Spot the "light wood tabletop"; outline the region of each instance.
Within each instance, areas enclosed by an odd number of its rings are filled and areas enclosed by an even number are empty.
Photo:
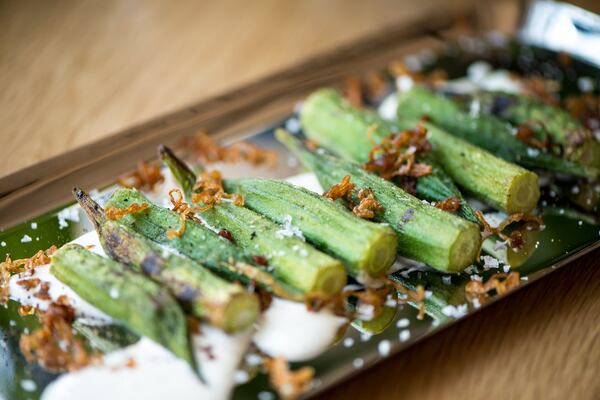
[[[130,126],[246,83],[363,36],[424,15],[449,3],[442,0],[421,1],[417,7],[409,0],[331,1],[308,1],[300,2],[269,0],[250,2],[231,0],[215,2],[176,1],[43,1],[2,1],[0,7],[0,177],[41,160],[106,136]],[[557,398],[600,399],[600,251],[595,252],[527,288],[327,392],[322,398],[420,399],[473,398]],[[450,2],[457,8],[463,1]],[[592,0],[586,5],[600,7]]]

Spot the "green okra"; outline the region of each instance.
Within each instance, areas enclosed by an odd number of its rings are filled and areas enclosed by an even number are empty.
[[[132,266],[168,288],[176,299],[193,315],[214,325],[229,333],[245,329],[257,319],[260,307],[257,296],[247,291],[239,284],[228,282],[217,276],[200,264],[186,257],[167,251],[148,239],[134,231],[129,227],[107,217],[105,211],[89,196],[80,189],[74,189],[74,195],[95,227],[104,250],[115,260]]]
[[[565,150],[565,158],[580,164],[600,168],[600,142],[595,140],[590,130],[584,126],[574,117],[566,111],[562,109],[543,102],[531,96],[492,92],[486,92],[472,96],[468,96],[465,100],[470,102],[477,101],[483,111],[491,113],[515,125],[525,124],[535,131],[538,139],[542,140],[549,137],[553,143],[560,144]]]
[[[377,219],[387,222],[397,232],[399,254],[426,263],[439,270],[453,272],[457,272],[474,262],[481,243],[478,225],[438,209],[422,202],[388,181],[364,170],[360,165],[319,152],[309,150],[299,140],[283,130],[277,130],[276,137],[297,156],[303,164],[314,172],[323,187],[327,188],[338,183],[346,176],[350,176],[352,182],[360,189],[367,188],[373,191],[378,201],[383,207],[384,211],[375,215]]]
[[[366,274],[372,277],[377,277],[386,271],[393,263],[396,257],[397,243],[395,232],[389,227],[358,218],[341,205],[315,193],[287,182],[265,179],[236,179],[223,181],[226,192],[242,194],[246,206],[280,224],[288,224],[301,231],[304,237],[320,249],[342,260],[350,274],[356,277]]]
[[[179,215],[175,212],[163,207],[152,204],[141,192],[131,189],[119,189],[112,194],[105,207],[125,209],[134,204],[150,204],[144,211],[122,216],[118,222],[127,226],[136,232],[156,242],[171,248],[192,259],[198,261],[220,275],[231,281],[239,281],[245,284],[257,283],[277,296],[293,300],[301,300],[301,293],[277,280],[262,266],[252,265],[252,254],[245,252],[204,224],[191,220],[187,220],[185,232],[179,237],[170,238],[167,233],[171,229],[177,230],[181,223]]]
[[[250,209],[227,202],[222,202],[201,213],[202,219],[212,226],[229,231],[233,237],[236,244],[247,252],[253,251],[260,255],[266,257],[275,277],[306,294],[317,293],[333,294],[341,291],[347,280],[345,269],[340,261],[316,249],[308,244],[301,238],[282,232],[282,227]],[[190,202],[196,177],[189,167],[164,147],[160,147],[160,153],[161,159],[169,168],[181,186]]]
[[[398,131],[398,127],[394,124],[381,118],[375,113],[368,110],[362,110],[355,108],[334,89],[320,89],[312,94],[304,101],[300,115],[301,123],[305,135],[333,153],[345,159],[359,163],[366,163],[369,159],[370,151],[374,143],[379,143],[392,133]],[[460,191],[435,158],[430,155],[419,155],[418,160],[432,167],[432,173],[417,178],[416,185],[416,197],[430,201],[438,202],[451,197],[459,198],[461,205],[458,214],[473,222],[478,222],[474,212],[464,198]]]
[[[476,197],[495,208],[502,210],[510,214],[518,212],[529,212],[535,208],[540,196],[538,175],[519,166],[508,162],[484,150],[448,133],[434,124],[427,122],[420,122],[426,127],[428,138],[432,146],[432,151],[443,164],[445,169],[458,184]],[[420,121],[399,121],[399,125],[414,126]]]
[[[483,113],[473,114],[462,109],[458,103],[447,97],[433,92],[425,87],[415,86],[409,90],[398,94],[398,119],[403,120],[413,120],[426,116],[430,122],[450,133],[490,152],[510,162],[522,165],[528,168],[536,168],[583,177],[597,177],[600,173],[600,169],[589,166],[583,165],[530,147],[525,143],[513,136],[513,127],[495,116]]]
[[[53,275],[72,289],[85,300],[99,309],[122,323],[138,335],[147,337],[163,346],[195,368],[195,362],[188,333],[186,318],[177,302],[166,289],[145,276],[117,262],[98,255],[76,244],[67,244],[53,254],[50,271]]]

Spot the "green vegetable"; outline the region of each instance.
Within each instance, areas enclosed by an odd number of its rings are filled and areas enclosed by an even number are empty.
[[[600,173],[597,168],[582,165],[530,147],[512,135],[513,127],[495,116],[480,113],[475,116],[461,109],[460,105],[451,99],[435,93],[423,87],[416,86],[407,91],[398,94],[398,116],[400,120],[410,119],[414,120],[426,115],[429,121],[450,133],[486,150],[508,161],[522,165],[529,168],[537,168],[584,177],[597,177]]]
[[[263,267],[251,265],[252,257],[236,246],[201,223],[191,220],[186,220],[186,229],[182,236],[170,239],[166,233],[171,229],[178,229],[181,224],[178,213],[153,204],[140,192],[130,189],[119,189],[113,193],[106,205],[110,207],[125,209],[134,204],[149,204],[148,208],[141,212],[126,215],[119,219],[119,223],[127,226],[136,232],[154,241],[172,248],[194,260],[198,261],[220,275],[231,281],[239,281],[246,284],[257,283],[267,290],[280,297],[295,300],[301,300],[300,293],[273,278]]]
[[[109,219],[99,205],[80,189],[74,189],[75,197],[95,227],[104,250],[115,260],[132,266],[170,289],[173,295],[195,316],[209,322],[227,332],[233,332],[245,329],[256,320],[260,308],[257,296],[248,292],[237,283],[230,283],[215,275],[200,264],[188,258],[167,251],[116,220]]]
[[[221,202],[201,214],[202,219],[212,226],[229,231],[237,245],[248,252],[254,252],[258,255],[266,257],[275,276],[284,282],[306,294],[313,293],[337,293],[341,291],[347,279],[345,270],[341,262],[317,250],[296,236],[287,236],[283,228],[250,209],[227,202]],[[161,158],[170,169],[182,187],[187,198],[191,198],[193,185],[196,180],[195,174],[181,161],[174,156],[170,151],[163,147],[160,151]]]
[[[365,273],[373,277],[379,276],[389,268],[396,258],[397,242],[395,232],[389,227],[364,220],[355,216],[341,205],[313,192],[286,182],[264,179],[224,180],[225,191],[243,195],[246,206],[280,224],[289,224],[291,229],[299,229],[305,237],[320,249],[342,260],[352,276],[359,276]]]
[[[176,301],[167,290],[143,275],[125,267],[117,262],[98,255],[76,244],[67,244],[53,254],[50,272],[72,289],[85,300],[110,316],[121,322],[138,335],[147,337],[160,344],[187,362],[194,368],[195,364],[193,354],[188,336],[187,323],[183,313]]]
[[[561,144],[566,151],[566,158],[580,164],[600,168],[600,143],[593,138],[590,130],[585,127],[565,110],[545,103],[531,96],[519,95],[504,93],[482,93],[472,97],[468,97],[467,101],[479,101],[482,109],[516,125],[525,124],[533,129],[541,141],[549,136],[553,143]]]
[[[299,140],[282,130],[278,130],[275,135],[282,143],[298,156],[302,163],[316,174],[322,186],[326,188],[340,182],[344,176],[350,175],[352,183],[356,184],[358,189],[367,188],[372,190],[385,210],[375,216],[379,219],[388,222],[398,235],[398,248],[401,255],[426,263],[439,270],[453,272],[459,271],[474,262],[480,246],[480,238],[479,229],[477,225],[426,204],[405,192],[392,183],[362,169],[359,165],[319,152],[309,151]]]
[[[538,178],[536,174],[517,165],[505,161],[484,150],[450,134],[430,122],[422,122],[428,131],[428,138],[432,145],[432,151],[444,166],[445,169],[456,182],[476,197],[498,209],[505,211],[510,214],[518,212],[530,212],[537,205],[540,195]],[[400,125],[414,126],[419,121],[400,121]]]
[[[398,130],[397,126],[381,118],[376,114],[370,111],[356,109],[336,91],[332,89],[322,89],[315,92],[304,101],[300,117],[304,133],[325,148],[345,159],[359,163],[369,162],[369,154],[374,142],[378,144],[392,133]],[[457,197],[461,203],[459,214],[470,221],[478,222],[474,212],[452,180],[434,158],[430,156],[419,156],[417,160],[432,167],[432,173],[418,178],[416,185],[416,197],[427,200],[437,202],[452,197]]]

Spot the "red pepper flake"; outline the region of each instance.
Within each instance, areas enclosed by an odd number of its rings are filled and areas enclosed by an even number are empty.
[[[461,202],[459,198],[455,196],[451,196],[435,204],[435,207],[444,211],[451,212],[456,212],[461,206]]]
[[[88,353],[84,343],[74,335],[72,325],[75,319],[75,312],[62,295],[57,302],[51,303],[46,311],[38,316],[42,325],[30,334],[20,336],[20,349],[29,363],[37,363],[44,368],[52,372],[74,371],[99,361],[101,355]]]
[[[206,354],[209,360],[214,360],[216,359],[216,355],[214,354],[214,350],[212,346],[208,345],[210,346],[204,346],[199,348],[199,350]]]
[[[156,185],[164,181],[164,177],[161,172],[160,166],[153,163],[149,163],[145,161],[142,161],[138,163],[136,171],[117,179],[117,182],[122,186],[129,188],[133,188],[152,191]]]
[[[280,356],[276,358],[264,358],[264,366],[270,377],[270,383],[277,391],[282,398],[287,400],[296,399],[310,389],[314,375],[314,369],[310,367],[303,367],[295,371],[292,371],[286,359]]]
[[[274,165],[277,160],[277,152],[263,149],[252,143],[244,141],[234,143],[228,146],[220,146],[208,135],[206,131],[201,130],[193,137],[184,138],[183,145],[185,149],[187,149],[199,160],[206,163],[223,162],[231,162],[246,161],[256,166],[265,164],[268,165]]]
[[[139,212],[149,208],[149,204],[145,203],[140,204],[134,203],[127,207],[128,208],[107,207],[105,211],[107,218],[114,220],[119,219],[127,215]]]
[[[225,229],[221,229],[218,234],[220,237],[224,238],[233,243],[235,243],[234,237],[230,231]]]
[[[41,283],[40,279],[36,278],[33,278],[29,279],[24,279],[17,281],[17,284],[23,287],[28,291],[36,287]]]
[[[261,255],[254,255],[252,257],[255,263],[259,265],[264,266],[268,265],[268,260],[265,256]]]

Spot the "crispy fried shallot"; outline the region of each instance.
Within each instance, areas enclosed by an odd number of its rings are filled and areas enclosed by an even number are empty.
[[[282,356],[274,358],[263,358],[263,364],[270,377],[270,383],[277,391],[282,398],[287,400],[296,399],[310,389],[314,375],[314,369],[310,367],[304,367],[292,372],[288,363]]]
[[[374,194],[371,189],[365,188],[360,190],[356,196],[360,204],[356,205],[354,203],[354,198],[356,186],[350,182],[351,176],[345,175],[341,182],[332,186],[323,196],[332,200],[345,199],[349,207],[353,213],[361,218],[368,219],[374,218],[376,212],[382,212],[384,209],[382,205],[377,201]]]
[[[471,302],[476,301],[482,302],[488,298],[493,290],[496,294],[501,295],[507,292],[513,288],[519,285],[520,279],[520,274],[514,271],[509,273],[498,273],[492,276],[484,283],[477,280],[471,280],[466,284],[465,289],[466,298]]]
[[[181,237],[185,232],[187,219],[191,219],[195,221],[200,222],[199,218],[195,216],[195,212],[202,212],[211,207],[212,206],[196,207],[190,207],[183,199],[183,194],[180,190],[175,188],[170,190],[168,194],[171,202],[173,206],[172,211],[175,211],[179,216],[180,226],[177,230],[169,229],[166,234],[168,239],[171,240],[177,237]]]
[[[9,297],[9,284],[11,275],[22,272],[29,272],[29,274],[33,274],[35,268],[50,263],[50,256],[58,249],[54,245],[46,250],[39,250],[32,258],[12,260],[9,255],[7,255],[5,261],[0,264],[0,305],[7,304]]]
[[[582,124],[590,130],[597,130],[600,122],[600,96],[589,93],[584,93],[586,94],[568,96],[565,101],[565,107],[571,115],[581,121]]]
[[[145,203],[137,204],[139,203],[134,203],[127,207],[128,208],[107,207],[105,211],[107,218],[114,220],[119,219],[127,215],[139,212],[144,210],[148,208],[149,204]]]
[[[414,71],[408,68],[404,62],[398,61],[393,61],[388,68],[389,72],[396,78],[407,76],[415,82],[431,85],[435,87],[444,84],[447,79],[447,72],[440,68],[437,68],[428,73],[422,73]]]
[[[256,166],[265,164],[272,165],[276,163],[277,159],[277,152],[263,149],[252,143],[244,141],[234,143],[227,146],[220,146],[208,135],[206,131],[202,130],[192,137],[188,137],[184,139],[183,144],[184,148],[189,150],[198,160],[208,163],[221,162],[232,163],[240,161],[246,161]]]
[[[75,317],[74,309],[70,306],[66,297],[61,296],[56,302],[52,302],[46,311],[38,314],[42,326],[29,334],[20,336],[20,349],[28,362],[35,363],[52,372],[74,371],[91,364],[99,362],[101,355],[89,353],[81,340],[74,335],[72,327]]]
[[[235,205],[242,206],[244,205],[244,197],[238,194],[229,194],[224,191],[221,173],[215,170],[216,171],[203,171],[198,177],[197,181],[193,187],[194,193],[192,196],[192,203],[203,203],[208,209],[215,205],[220,203],[224,199],[232,201]]]
[[[428,131],[421,125],[413,129],[391,134],[382,140],[380,144],[373,146],[369,154],[369,160],[364,166],[365,170],[376,173],[385,179],[389,180],[399,176],[403,176],[420,177],[432,173],[432,166],[423,163],[417,162],[416,156],[430,152],[431,146],[426,137]]]
[[[360,190],[358,194],[359,204],[352,208],[353,213],[361,218],[366,219],[370,219],[374,218],[376,212],[383,212],[384,210],[383,206],[377,201],[374,194],[371,189],[366,188]]]
[[[535,122],[531,121],[533,122],[524,123],[517,126],[517,131],[515,137],[529,146],[546,152],[552,150],[558,154],[562,154],[563,150],[561,145],[552,141],[552,137],[549,135],[545,135],[544,139],[542,140],[535,138],[535,131],[533,128],[533,124],[542,125],[544,124],[540,122]]]
[[[435,204],[435,207],[444,211],[450,212],[454,212],[458,210],[461,206],[461,202],[459,198],[455,196],[451,196]]]
[[[346,199],[347,197],[351,195],[352,191],[355,189],[355,185],[350,182],[351,176],[347,175],[343,177],[341,182],[332,186],[327,192],[322,195],[332,200],[336,200],[342,198]]]
[[[164,181],[164,177],[161,172],[160,166],[153,163],[149,163],[145,161],[139,162],[135,171],[131,173],[118,178],[117,181],[120,185],[129,188],[152,191],[156,185]]]
[[[510,215],[496,227],[491,226],[480,211],[475,212],[477,218],[483,229],[481,233],[482,238],[482,242],[489,237],[495,235],[506,241],[509,246],[514,249],[518,249],[522,248],[524,244],[523,239],[522,230],[527,228],[530,229],[542,229],[543,225],[543,219],[539,216],[530,215],[523,213],[515,213]],[[502,232],[510,225],[518,222],[523,223],[513,230],[509,236]]]

